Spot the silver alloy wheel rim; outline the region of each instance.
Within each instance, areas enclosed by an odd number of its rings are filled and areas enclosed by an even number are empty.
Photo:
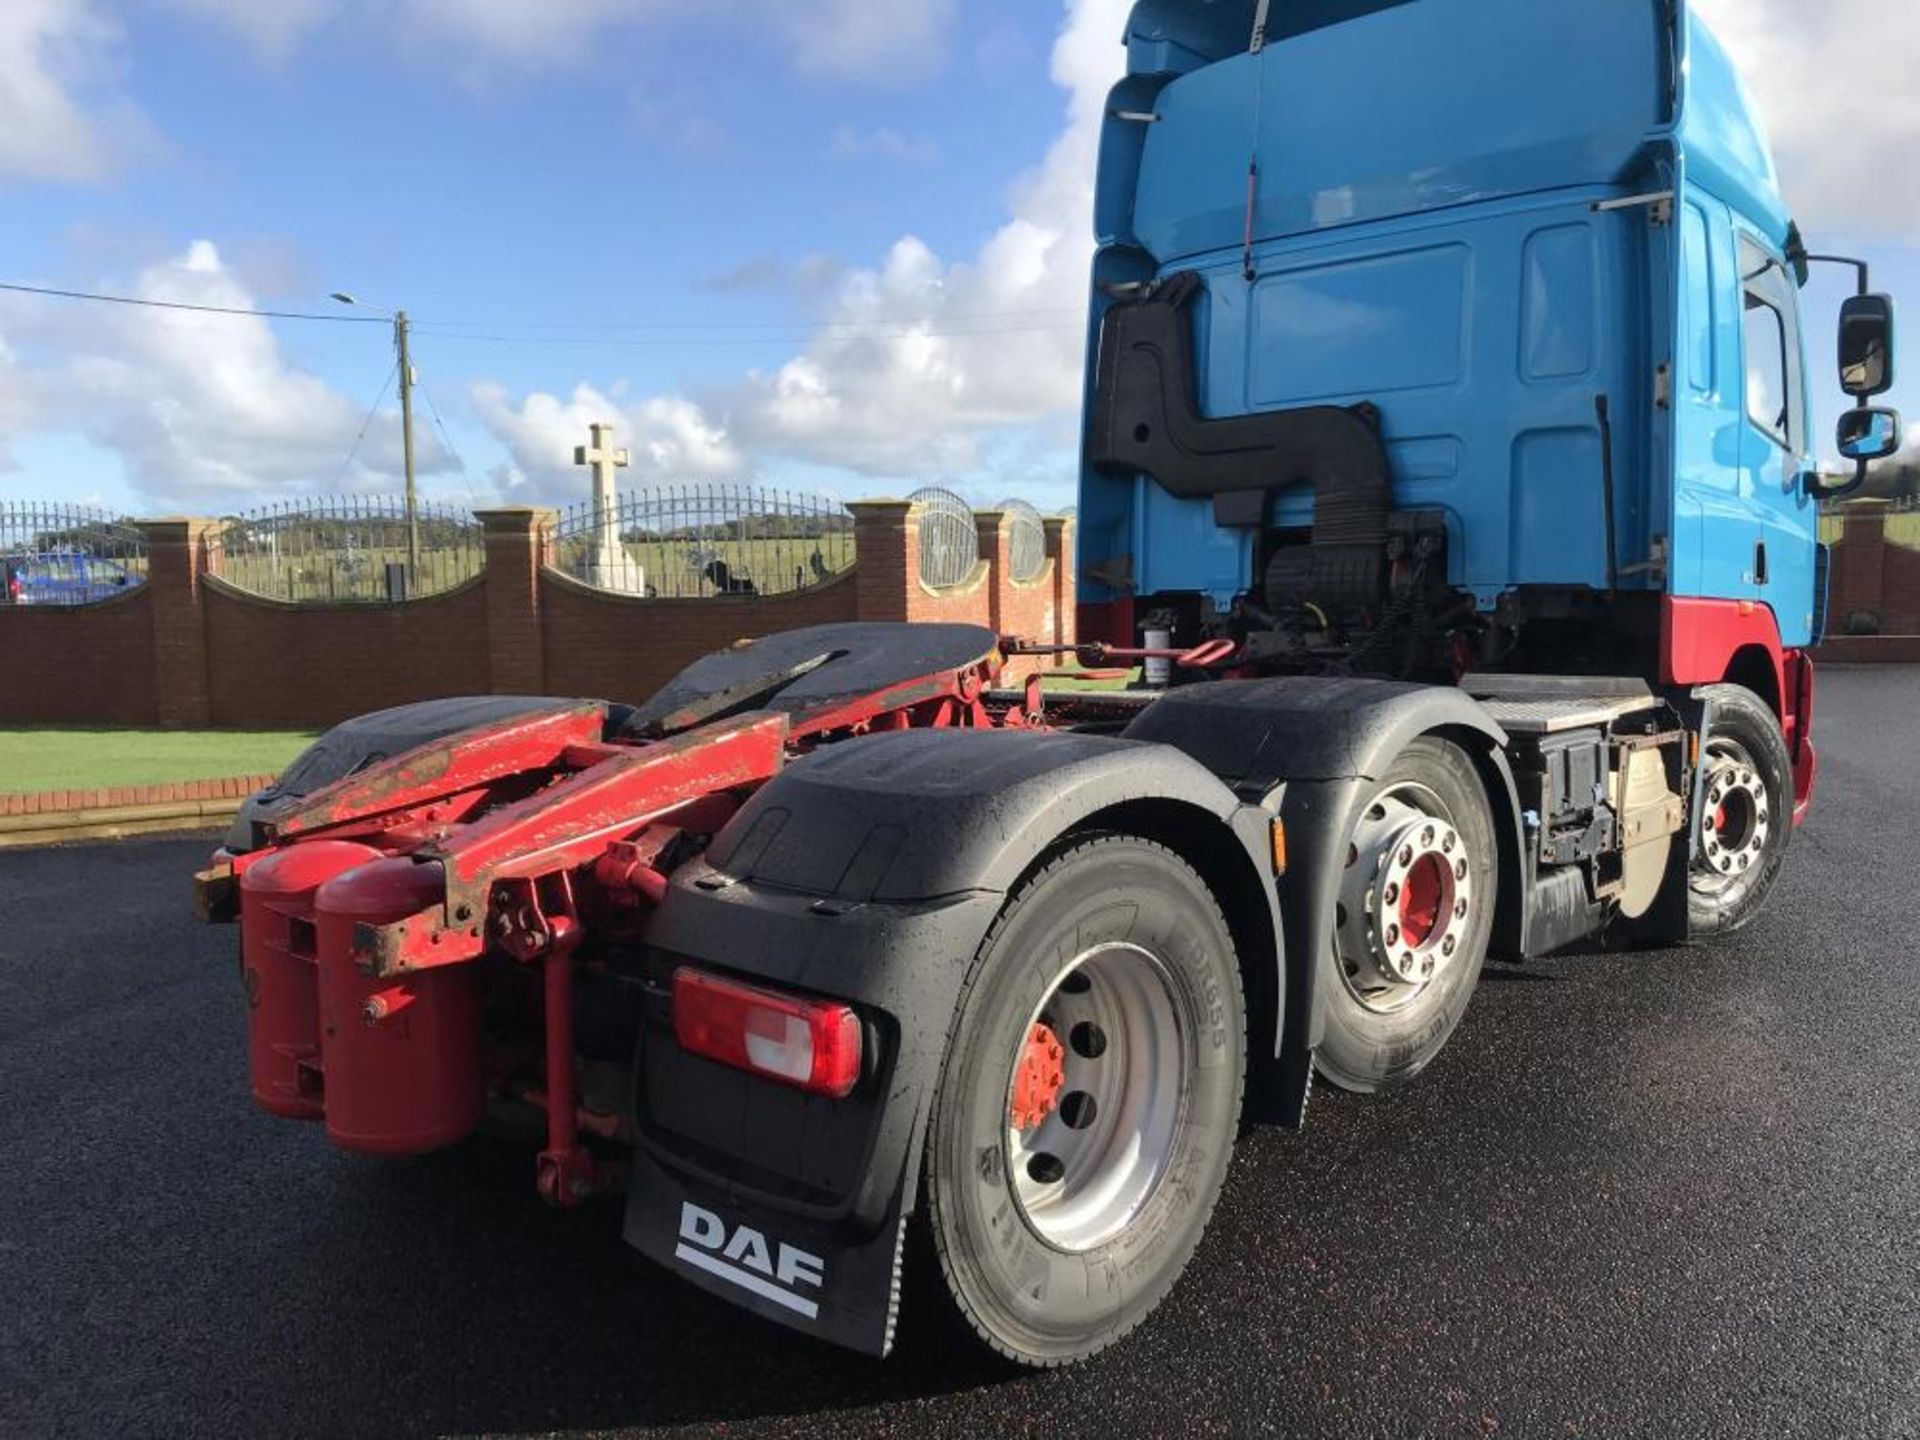
[[[1696,820],[1696,849],[1691,881],[1694,892],[1720,900],[1736,900],[1760,881],[1764,868],[1762,862],[1775,819],[1758,766],[1744,746],[1728,737],[1711,738],[1703,752],[1702,809]]]
[[[1415,1004],[1440,981],[1464,953],[1475,916],[1476,888],[1467,843],[1439,796],[1427,786],[1409,782],[1387,788],[1367,802],[1351,836],[1336,913],[1334,945],[1343,983],[1354,1000],[1373,1013],[1391,1014]]]
[[[1126,1228],[1145,1206],[1165,1176],[1186,1120],[1198,1037],[1192,1007],[1160,959],[1141,947],[1125,942],[1094,946],[1065,968],[1024,1029],[1006,1092],[1004,1169],[1020,1216],[1039,1239],[1062,1252],[1083,1252],[1096,1248]],[[1057,1036],[1064,1054],[1064,1081],[1043,1121],[1024,1128],[1013,1120],[1016,1084],[1028,1033],[1043,1024]]]

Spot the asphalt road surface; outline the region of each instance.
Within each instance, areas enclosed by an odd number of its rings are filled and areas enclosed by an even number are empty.
[[[1305,1134],[1257,1133],[1243,1143],[1221,1208],[1192,1268],[1167,1305],[1125,1345],[1068,1374],[1022,1376],[913,1332],[888,1364],[841,1353],[731,1311],[622,1248],[617,1204],[557,1215],[534,1198],[530,1157],[482,1145],[398,1165],[333,1154],[318,1129],[273,1120],[249,1108],[233,931],[198,929],[187,915],[185,878],[207,843],[170,840],[0,856],[0,1435],[308,1435],[645,1431],[862,1435],[1169,1434],[1831,1437],[1920,1435],[1920,878],[1920,671],[1855,669],[1821,677],[1822,792],[1766,918],[1736,943],[1688,953],[1583,953],[1489,975],[1454,1043],[1416,1087],[1384,1100],[1318,1095]]]

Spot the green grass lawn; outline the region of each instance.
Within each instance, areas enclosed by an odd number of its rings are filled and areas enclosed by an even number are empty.
[[[277,773],[314,738],[312,732],[194,732],[72,727],[48,728],[0,727],[0,793],[92,789]]]
[[[1140,674],[1137,666],[1125,678],[1101,679],[1087,678],[1080,673],[1081,667],[1071,664],[1062,668],[1043,672],[1043,688],[1053,692],[1097,692],[1125,690]]]

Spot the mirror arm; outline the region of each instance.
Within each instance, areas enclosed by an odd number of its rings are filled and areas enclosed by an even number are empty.
[[[1857,295],[1863,297],[1870,293],[1870,271],[1868,262],[1851,257],[1807,254],[1801,257],[1807,264],[1822,263],[1843,266],[1853,269],[1856,273],[1858,286]]]
[[[1868,481],[1870,467],[1867,461],[1856,461],[1856,471],[1853,478],[1836,486],[1826,487],[1821,484],[1817,470],[1810,473],[1807,478],[1807,489],[1811,499],[1821,502],[1836,501],[1848,498],[1862,489]]]

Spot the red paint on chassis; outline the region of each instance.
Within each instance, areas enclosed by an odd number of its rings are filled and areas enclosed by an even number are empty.
[[[273,825],[270,845],[224,861],[197,877],[202,915],[241,919],[253,1093],[263,1108],[288,1117],[322,1119],[340,1147],[383,1154],[417,1153],[451,1144],[473,1131],[490,1096],[506,1092],[545,1108],[548,1132],[536,1175],[540,1194],[555,1205],[573,1205],[612,1183],[581,1132],[607,1133],[617,1122],[584,1109],[576,1082],[572,1000],[577,951],[593,926],[618,933],[660,898],[682,834],[712,834],[793,756],[842,736],[923,727],[1034,726],[1035,718],[985,703],[1003,662],[998,650],[981,660],[792,716],[764,711],[722,719],[658,740],[606,741],[604,708],[592,703],[474,728],[384,761],[317,792]],[[524,1046],[488,1047],[485,1014],[501,989],[540,1039],[539,1084],[511,1082],[529,1066]],[[498,986],[477,962],[492,955],[530,983]]]

